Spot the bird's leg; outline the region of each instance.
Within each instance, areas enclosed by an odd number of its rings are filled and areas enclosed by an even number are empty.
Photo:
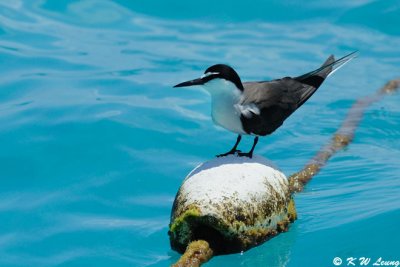
[[[238,156],[245,156],[251,158],[252,158],[254,149],[258,142],[258,137],[257,135],[254,139],[253,145],[250,151],[246,153],[238,153]]]
[[[217,157],[221,157],[226,156],[231,154],[235,154],[236,152],[240,152],[240,150],[237,150],[237,147],[241,140],[241,135],[239,134],[238,136],[235,144],[231,150],[225,153],[217,155]]]

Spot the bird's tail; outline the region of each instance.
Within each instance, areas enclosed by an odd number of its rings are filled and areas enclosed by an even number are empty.
[[[355,51],[337,60],[335,60],[333,55],[329,56],[328,58],[321,67],[315,70],[295,78],[297,80],[308,85],[310,85],[316,88],[318,88],[327,77],[331,75],[337,70],[343,66],[351,60],[357,56],[357,51]]]

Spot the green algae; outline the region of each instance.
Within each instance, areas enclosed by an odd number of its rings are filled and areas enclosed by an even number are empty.
[[[218,211],[222,216],[206,214],[202,214],[201,207],[194,204],[184,207],[180,211],[184,210],[182,213],[173,219],[170,225],[170,236],[171,246],[176,250],[182,253],[191,241],[199,239],[203,239],[209,242],[211,247],[214,251],[215,255],[245,251],[266,241],[280,233],[287,231],[289,226],[297,217],[294,200],[290,196],[289,200],[279,202],[274,211],[271,210],[271,206],[267,207],[260,207],[260,211],[253,211],[260,214],[253,214],[254,218],[251,219],[235,214],[236,209],[231,205],[218,206]],[[176,203],[178,206],[187,203],[184,201]],[[268,204],[264,202],[260,202],[261,206]],[[199,230],[204,235],[198,236]]]
[[[288,214],[288,219],[291,221],[289,222],[294,222],[297,218],[297,213],[294,200],[292,199],[294,198],[292,198],[289,203],[287,208]]]
[[[201,215],[199,208],[193,205],[191,205],[179,216],[173,220],[173,221],[170,225],[170,229],[169,229],[171,233],[174,233],[186,223],[188,223],[187,222],[189,218],[200,217]]]

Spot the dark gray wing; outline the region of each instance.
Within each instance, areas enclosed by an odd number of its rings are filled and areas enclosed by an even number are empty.
[[[240,103],[242,111],[241,118],[242,124],[245,131],[250,134],[263,135],[261,136],[270,134],[280,127],[284,121],[288,117],[306,101],[312,96],[331,71],[335,61],[333,56],[330,56],[317,72],[314,71],[295,78],[287,77],[280,79],[270,81],[254,82],[247,82],[243,83],[244,87],[243,96]]]

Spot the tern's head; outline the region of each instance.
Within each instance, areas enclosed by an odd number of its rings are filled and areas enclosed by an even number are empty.
[[[225,87],[232,87],[233,84],[238,90],[243,90],[243,86],[239,76],[233,68],[227,65],[223,64],[218,64],[210,67],[205,71],[203,75],[199,78],[181,83],[174,86],[175,87],[184,87],[198,85],[202,85],[205,89],[211,93],[213,93],[213,90],[217,90],[221,89]]]

